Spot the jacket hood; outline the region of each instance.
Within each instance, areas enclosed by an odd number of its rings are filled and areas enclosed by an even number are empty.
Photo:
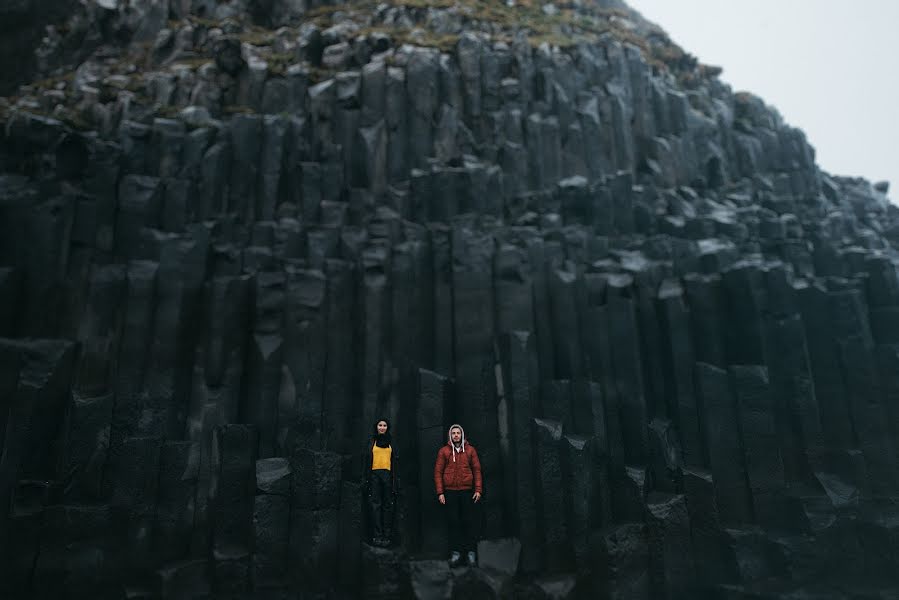
[[[453,460],[455,462],[457,453],[464,453],[465,449],[466,441],[464,429],[460,424],[454,424],[449,427],[447,435],[448,439],[448,444],[451,448]],[[461,440],[460,449],[456,448],[452,441],[451,433],[453,428],[459,428],[461,432]]]

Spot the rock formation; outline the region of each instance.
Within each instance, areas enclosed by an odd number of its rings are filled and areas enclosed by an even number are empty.
[[[899,583],[899,282],[899,211],[886,200],[887,186],[823,173],[805,136],[753,95],[733,91],[653,25],[619,2],[586,0],[557,5],[521,0],[396,0],[331,4],[291,0],[91,0],[59,15],[20,1],[0,11],[20,18],[16,48],[28,83],[0,103],[0,598],[800,598],[886,597]],[[450,571],[430,475],[436,451],[453,421],[463,422],[486,470],[481,569]],[[389,416],[402,462],[397,545],[386,550],[365,545],[359,452],[375,418]]]

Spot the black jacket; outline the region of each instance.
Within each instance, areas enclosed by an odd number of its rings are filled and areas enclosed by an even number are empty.
[[[362,454],[362,464],[364,481],[367,485],[369,473],[372,471],[373,454],[372,449],[375,443],[375,438],[370,438]],[[391,443],[391,463],[390,467],[392,492],[396,494],[398,490],[397,463],[397,452],[395,447]]]

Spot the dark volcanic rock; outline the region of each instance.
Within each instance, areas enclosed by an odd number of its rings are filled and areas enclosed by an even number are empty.
[[[563,5],[459,0],[456,6],[244,0],[33,2],[18,0],[0,6],[0,67],[5,66],[0,115],[0,597],[18,598],[544,598],[889,597],[899,568],[895,500],[899,495],[899,212],[887,201],[888,186],[824,174],[803,134],[749,93],[734,94],[717,76],[618,0]],[[445,511],[434,488],[434,459],[456,421],[479,454],[484,495],[471,513],[479,566],[449,568]],[[364,459],[374,422],[382,417],[391,423],[396,523],[389,548],[368,545],[369,486]],[[466,453],[454,455],[456,469],[469,469]]]

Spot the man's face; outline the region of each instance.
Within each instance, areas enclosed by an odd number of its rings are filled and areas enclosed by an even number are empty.
[[[388,426],[386,422],[382,420],[377,423],[377,431],[379,434],[383,434],[387,432]]]
[[[457,428],[453,428],[451,431],[451,439],[454,444],[460,444],[462,437],[462,433],[461,429]]]

